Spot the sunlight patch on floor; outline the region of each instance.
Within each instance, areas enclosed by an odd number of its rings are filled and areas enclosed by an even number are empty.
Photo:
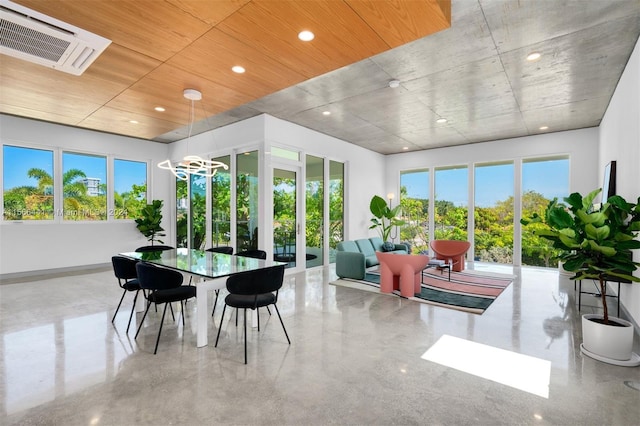
[[[548,399],[551,367],[551,362],[537,358],[454,337],[444,334],[436,343],[423,354],[421,358],[467,373],[521,390],[543,397]]]

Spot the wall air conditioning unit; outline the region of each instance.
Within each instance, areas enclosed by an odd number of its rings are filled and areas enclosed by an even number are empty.
[[[0,0],[0,53],[9,56],[21,59],[75,75],[81,75],[108,46],[112,42],[107,39],[6,0]]]

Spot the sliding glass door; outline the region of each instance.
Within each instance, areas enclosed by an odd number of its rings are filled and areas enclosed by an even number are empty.
[[[405,222],[400,231],[400,242],[406,242],[410,244],[412,253],[418,253],[429,250],[429,207],[430,191],[429,170],[416,170],[414,171],[402,172],[400,176],[400,203],[402,207],[402,215]]]
[[[475,184],[474,191],[475,204],[474,209],[474,245],[475,249],[474,258],[479,261],[509,264],[513,263],[514,202],[514,162],[504,162],[502,163],[494,163],[476,164],[474,180]]]
[[[307,155],[306,160],[305,201],[305,206],[306,212],[305,216],[306,268],[323,265],[324,261],[324,215],[324,158]]]
[[[449,240],[467,240],[468,216],[468,170],[467,166],[452,166],[454,167],[435,168],[435,232],[434,239]]]
[[[299,227],[297,210],[297,172],[294,170],[290,170],[282,168],[273,168],[273,248],[274,260],[287,263],[287,268],[296,268],[298,252],[298,233]]]

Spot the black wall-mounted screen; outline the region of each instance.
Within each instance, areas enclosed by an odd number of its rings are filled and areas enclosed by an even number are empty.
[[[602,188],[602,197],[601,202],[605,203],[609,197],[616,194],[616,161],[611,161],[605,166],[603,187]]]

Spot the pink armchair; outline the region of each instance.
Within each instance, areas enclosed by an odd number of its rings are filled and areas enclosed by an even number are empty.
[[[452,265],[450,270],[459,272],[465,269],[465,256],[470,247],[470,243],[468,241],[446,240],[434,240],[430,242],[430,248],[434,251],[436,259],[444,260]]]
[[[380,264],[380,291],[384,293],[390,293],[394,290],[400,290],[402,297],[414,297],[416,293],[421,293],[421,274],[423,270],[429,262],[429,256],[401,254],[382,252],[375,252]]]

